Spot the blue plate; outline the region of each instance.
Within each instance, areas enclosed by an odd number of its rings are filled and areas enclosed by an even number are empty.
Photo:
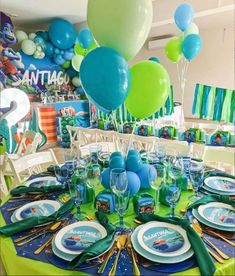
[[[136,252],[145,258],[149,260],[154,262],[170,264],[174,263],[178,263],[190,258],[194,253],[191,247],[188,251],[181,255],[172,257],[167,256],[169,257],[158,256],[151,253],[147,251],[141,247],[138,241],[138,234],[144,225],[140,225],[142,226],[137,227],[133,233],[131,237],[131,240],[134,248]]]
[[[226,192],[231,194],[235,194],[235,179],[227,177],[215,176],[210,176],[206,178],[205,178],[204,182],[204,186],[214,190],[218,192],[220,195],[220,192]]]
[[[234,232],[235,229],[231,227],[226,227],[217,225],[210,222],[206,220],[198,213],[197,209],[193,209],[192,211],[192,215],[199,221],[204,224],[208,226],[219,230],[231,232]]]

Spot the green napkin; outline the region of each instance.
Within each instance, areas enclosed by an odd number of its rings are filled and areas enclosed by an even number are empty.
[[[205,276],[209,276],[213,275],[216,269],[213,262],[202,240],[196,232],[191,226],[189,221],[184,219],[163,217],[156,215],[148,215],[144,214],[138,216],[138,220],[145,222],[154,221],[154,220],[173,224],[181,226],[186,232],[190,243],[194,251],[195,256],[197,260],[201,275]]]
[[[33,187],[19,186],[11,190],[10,193],[12,196],[16,196],[29,193],[36,192],[41,193],[45,193],[59,191],[63,192],[67,190],[68,188],[68,186],[58,185],[53,185],[55,186],[51,186]]]
[[[235,201],[230,199],[230,197],[226,195],[208,195],[198,200],[190,205],[189,205],[187,209],[192,209],[204,204],[206,204],[212,202],[220,202],[231,205],[231,206],[235,207]]]
[[[7,236],[11,236],[17,233],[19,233],[32,228],[35,226],[59,220],[62,216],[64,214],[72,209],[74,205],[74,201],[73,200],[69,200],[69,201],[62,206],[61,206],[59,210],[52,214],[53,215],[47,216],[31,217],[14,223],[1,227],[0,228],[0,234],[3,234]]]
[[[94,257],[98,256],[107,250],[113,242],[113,241],[115,234],[115,226],[109,223],[109,221],[103,212],[96,212],[96,216],[98,220],[105,228],[107,232],[107,236],[93,244],[84,250],[82,254],[79,255],[73,260],[70,263],[71,268],[74,268],[85,262],[87,260]]]

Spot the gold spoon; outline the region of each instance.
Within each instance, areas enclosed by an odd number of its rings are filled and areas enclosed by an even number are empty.
[[[127,238],[127,236],[126,235],[122,235],[121,235],[119,240],[118,238],[117,244],[118,252],[113,265],[108,275],[111,276],[115,276],[116,272],[117,265],[118,261],[121,251],[125,246]]]

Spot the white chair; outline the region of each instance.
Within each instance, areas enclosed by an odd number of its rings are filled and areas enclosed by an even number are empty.
[[[171,155],[175,153],[179,153],[184,155],[188,155],[190,152],[190,147],[186,141],[169,140],[163,139],[159,139],[156,143],[157,145],[161,145],[165,147],[166,153],[167,154]]]
[[[218,167],[218,169],[222,169],[227,165],[229,166],[229,170],[234,176],[235,170],[235,149],[231,148],[221,147],[212,147],[205,146],[205,147],[204,151],[202,160],[203,158],[204,163],[208,164],[209,163],[217,163]]]
[[[105,152],[110,152],[110,153],[114,152],[118,150],[116,147],[116,144],[112,142],[99,142],[97,143],[93,143],[83,146],[79,147],[78,152],[77,150],[77,155],[80,157],[87,155],[91,154],[90,153],[90,147],[98,145],[101,146],[101,150]]]
[[[34,154],[25,155],[17,159],[13,159],[9,158],[9,164],[11,168],[11,174],[13,177],[13,187],[20,184],[24,179],[35,173],[35,174],[40,173],[44,171],[43,165],[54,165],[58,164],[56,158],[52,149],[49,149],[51,150],[41,152],[33,153]],[[7,172],[5,172],[4,175],[7,175]]]
[[[141,150],[152,151],[154,148],[155,144],[157,140],[157,138],[152,136],[146,136],[132,135],[134,136],[133,139],[135,146],[136,149],[140,151]]]
[[[96,142],[110,142],[114,143],[115,141],[116,136],[117,132],[113,131],[107,131],[99,129],[96,129]]]
[[[16,150],[15,154],[20,155],[35,153],[36,152],[41,139],[41,135],[40,134],[33,131],[27,130],[23,133],[23,134],[22,138]]]

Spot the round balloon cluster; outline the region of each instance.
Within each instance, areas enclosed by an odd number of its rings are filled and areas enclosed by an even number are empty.
[[[100,47],[90,51],[82,61],[80,68],[80,77],[82,85],[89,100],[100,110],[106,113],[110,113],[115,110],[124,103],[132,116],[138,119],[143,119],[148,117],[159,110],[164,104],[167,98],[170,84],[168,73],[162,65],[156,62],[150,61],[142,61],[129,68],[128,61],[137,54],[144,44],[151,28],[153,12],[152,5],[152,0],[121,0],[117,1],[103,0],[88,0],[88,25],[95,39]],[[83,32],[80,37],[87,36],[87,44],[79,42],[82,47],[89,47],[91,40],[87,33]],[[79,56],[75,59],[79,67],[82,57]],[[75,46],[79,52],[82,56],[79,46]],[[120,17],[123,20],[115,20]]]
[[[182,32],[180,36],[170,39],[167,43],[165,47],[165,52],[169,60],[175,63],[179,62],[183,56],[189,61],[193,60],[199,53],[202,47],[202,40],[199,34],[199,29],[197,25],[193,23],[194,13],[192,6],[186,3],[182,3],[184,4],[179,5],[176,10],[174,16],[175,22],[177,26]]]
[[[128,183],[128,188],[132,197],[139,192],[140,188],[146,189],[151,187],[150,184],[150,180],[155,180],[157,177],[156,171],[151,165],[147,164],[143,164],[139,152],[134,150],[129,150],[128,154],[126,159],[123,158],[120,152],[113,152],[110,158],[109,167],[102,172],[101,179],[102,184],[106,189],[110,189],[110,174],[112,169],[125,169],[126,171]]]

